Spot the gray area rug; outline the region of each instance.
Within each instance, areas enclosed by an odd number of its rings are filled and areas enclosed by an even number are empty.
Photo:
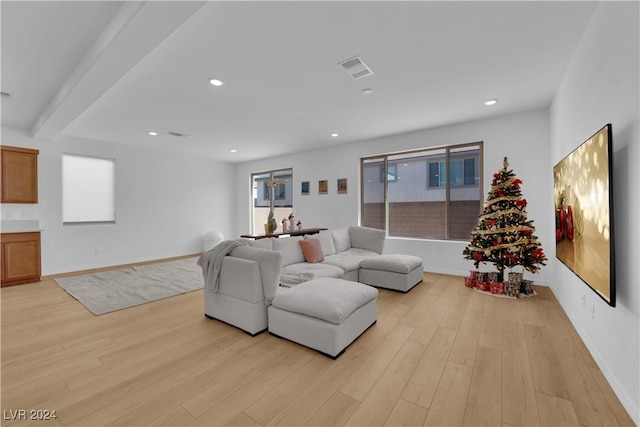
[[[197,290],[205,287],[201,268],[196,264],[197,258],[192,258],[89,274],[55,279],[59,286],[89,309],[93,313],[98,315]]]

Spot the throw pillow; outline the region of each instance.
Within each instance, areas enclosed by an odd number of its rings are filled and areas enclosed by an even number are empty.
[[[349,228],[345,226],[345,228],[331,230],[331,234],[334,242],[335,251],[337,254],[345,251],[351,248],[351,244]]]
[[[307,263],[315,263],[322,262],[324,259],[322,248],[319,239],[306,239],[299,242],[305,257]]]

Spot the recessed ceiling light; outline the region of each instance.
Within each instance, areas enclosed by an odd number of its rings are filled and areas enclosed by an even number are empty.
[[[214,78],[211,78],[209,81],[211,85],[218,87],[219,87],[225,84],[224,83],[222,80]]]
[[[148,134],[152,136],[156,136],[159,134],[155,131],[148,131]]]
[[[234,153],[238,152],[237,151],[237,149],[229,149],[229,152]]]
[[[339,134],[337,133],[333,133],[332,132],[331,137],[335,138],[339,136]]]
[[[364,95],[369,95],[373,93],[373,89],[367,88],[365,89],[363,89],[362,92]]]
[[[496,99],[490,99],[486,101],[483,103],[487,106],[491,106],[496,104],[498,100]]]

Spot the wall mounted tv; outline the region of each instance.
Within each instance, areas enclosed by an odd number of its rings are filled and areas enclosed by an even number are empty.
[[[612,124],[607,124],[558,163],[554,167],[554,187],[556,232],[556,257],[611,306],[615,306],[615,280],[612,173]]]

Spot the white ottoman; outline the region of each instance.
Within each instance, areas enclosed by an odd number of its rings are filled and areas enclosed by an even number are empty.
[[[288,339],[297,343],[314,349],[334,359],[340,356],[346,347],[377,321],[377,289],[360,283],[333,278],[318,278],[278,292],[268,309],[268,331],[273,335]]]
[[[359,276],[359,281],[373,286],[378,287],[407,292],[423,280],[423,263],[421,258],[415,256],[400,254],[385,254],[378,256],[365,259],[360,263]]]

